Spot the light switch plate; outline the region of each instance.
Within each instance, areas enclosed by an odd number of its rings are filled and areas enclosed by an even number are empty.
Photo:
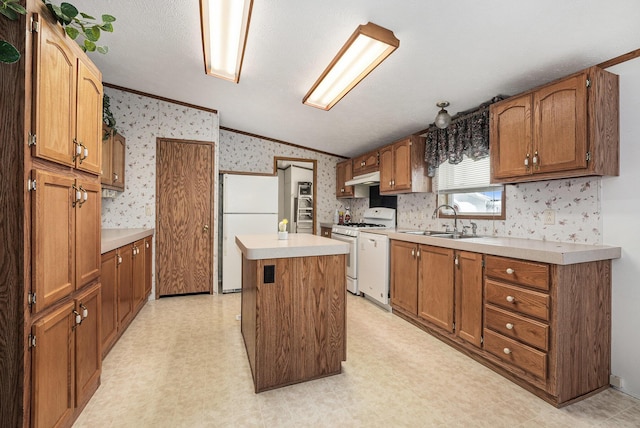
[[[148,216],[152,216],[152,206],[150,204],[146,204],[145,209],[145,215]]]
[[[543,212],[544,225],[554,225],[555,223],[555,211],[550,209],[548,209]]]

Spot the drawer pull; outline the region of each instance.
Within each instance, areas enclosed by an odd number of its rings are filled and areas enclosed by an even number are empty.
[[[503,350],[504,354],[508,355],[511,354],[512,351],[508,348],[504,348]]]
[[[511,323],[507,323],[506,326],[507,329],[512,330],[514,327],[515,326]]]
[[[507,274],[511,275],[515,272],[514,269],[510,268],[507,268],[506,271]]]
[[[516,302],[515,301],[515,297],[510,295],[506,297],[507,302],[512,303]]]

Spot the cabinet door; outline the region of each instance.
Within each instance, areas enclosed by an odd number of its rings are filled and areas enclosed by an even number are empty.
[[[378,171],[378,150],[373,151],[365,154],[353,159],[353,175],[356,176],[377,171]]]
[[[380,149],[379,154],[380,183],[380,193],[389,192],[393,190],[392,182],[394,173],[393,153],[392,146],[387,146]]]
[[[76,156],[76,168],[92,173],[99,174],[101,170],[102,162],[101,156],[102,150],[102,111],[103,89],[101,81],[101,74],[93,64],[87,64],[78,57],[77,101],[76,112],[76,142],[82,148],[80,156]]]
[[[587,90],[586,81],[587,77],[585,73],[561,81],[543,88],[534,93],[534,151],[533,156],[538,155],[537,162],[533,165],[534,173],[540,173],[587,168],[586,154],[587,150]]]
[[[117,307],[117,259],[117,251],[114,250],[102,255],[101,282],[102,286],[101,293],[101,328],[102,348],[104,352],[107,352],[115,341],[117,334],[117,324],[118,320]]]
[[[407,190],[411,190],[411,174],[412,170],[411,159],[411,138],[396,143],[392,146],[393,152],[393,162],[394,166],[393,181],[393,191]]]
[[[80,407],[86,403],[98,386],[101,371],[102,355],[102,344],[100,331],[101,309],[101,286],[98,282],[76,297],[76,310],[82,318],[81,324],[77,325],[75,331],[75,401],[76,407]]]
[[[532,141],[532,94],[522,96],[504,101],[491,106],[490,145],[492,177],[497,179],[522,176],[530,174],[532,165],[532,155],[531,149]]]
[[[151,292],[152,287],[153,269],[153,255],[152,238],[153,237],[149,236],[144,239],[145,272],[145,298],[149,296]]]
[[[112,186],[121,190],[124,190],[125,186],[125,164],[126,140],[121,134],[114,134],[112,142],[112,178],[111,182]]]
[[[50,314],[35,323],[32,332],[36,339],[36,345],[32,350],[32,423],[35,428],[64,426],[68,425],[74,410],[74,337],[73,330],[75,322],[73,314],[74,302],[67,302]]]
[[[104,124],[102,126],[102,135],[101,174],[101,183],[103,184],[110,185],[112,182],[112,153],[113,139],[112,130]]]
[[[416,244],[400,241],[391,240],[391,300],[393,305],[401,308],[417,316],[418,306],[417,248]]]
[[[117,294],[118,302],[118,321],[120,329],[124,328],[132,318],[133,304],[133,285],[132,280],[133,258],[133,253],[131,244],[118,249],[118,290]]]
[[[483,254],[461,251],[456,254],[455,265],[455,291],[456,295],[455,312],[455,328],[457,336],[479,348],[481,345],[482,329],[483,301],[482,280],[483,276],[482,259]]]
[[[64,38],[64,32],[60,26],[45,19],[38,19],[38,14],[33,14],[34,19],[39,20],[39,31],[33,34],[36,39],[34,53],[34,121],[33,130],[36,135],[35,156],[65,165],[74,166],[74,147],[73,140],[75,135],[76,75],[76,57],[66,44]]]
[[[75,219],[75,210],[71,203],[75,199],[74,180],[63,175],[35,170],[32,175],[36,181],[36,189],[33,193],[32,210],[32,273],[33,289],[36,294],[36,302],[33,307],[36,312],[51,305],[75,290],[75,247],[73,230]]]
[[[99,277],[100,273],[101,255],[101,189],[100,184],[96,181],[87,181],[77,180],[76,185],[81,194],[81,201],[76,204],[75,241],[76,257],[75,261],[76,279],[76,289],[80,288]]]
[[[352,179],[353,175],[352,162],[351,160],[345,160],[347,161],[340,162],[336,164],[336,197],[340,198],[343,197],[353,197],[353,186],[345,186],[345,182]]]
[[[133,289],[133,303],[134,311],[138,311],[143,304],[145,296],[145,263],[144,244],[144,240],[138,240],[133,245],[132,285]]]
[[[454,255],[453,250],[445,248],[419,245],[418,292],[418,316],[448,331],[453,332],[454,288]]]

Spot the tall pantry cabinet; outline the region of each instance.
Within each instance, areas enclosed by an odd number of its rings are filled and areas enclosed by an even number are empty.
[[[0,219],[0,249],[3,261],[0,265],[0,414],[5,426],[66,427],[71,425],[100,383],[101,359],[100,208],[100,195],[102,92],[101,73],[74,41],[68,38],[40,0],[22,0],[28,14],[15,21],[3,20],[0,37],[16,46],[22,55],[16,64],[0,64],[0,142]]]

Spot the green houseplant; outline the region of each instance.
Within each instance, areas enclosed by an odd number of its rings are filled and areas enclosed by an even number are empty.
[[[52,15],[64,28],[67,35],[71,38],[76,41],[83,51],[88,52],[97,51],[105,55],[108,51],[108,46],[99,46],[96,43],[100,38],[102,32],[113,32],[113,23],[117,19],[111,15],[105,14],[101,15],[101,22],[98,22],[94,17],[78,11],[75,6],[67,2],[63,2],[58,6],[46,0],[42,0]],[[20,0],[0,0],[0,13],[6,18],[12,20],[16,20],[20,14],[26,14],[26,10],[17,2]],[[20,54],[16,48],[10,43],[4,40],[0,40],[0,62],[7,63],[13,63],[19,60]]]

